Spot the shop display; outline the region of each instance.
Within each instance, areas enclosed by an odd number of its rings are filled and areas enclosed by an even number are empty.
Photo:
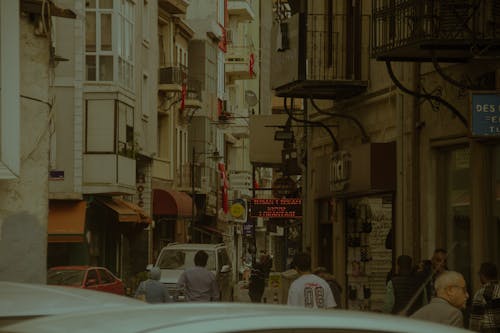
[[[347,200],[346,213],[347,277],[347,303],[349,309],[365,311],[382,311],[386,292],[386,283],[387,275],[392,267],[392,250],[386,247],[386,240],[392,228],[393,220],[393,213],[392,196],[374,196]]]

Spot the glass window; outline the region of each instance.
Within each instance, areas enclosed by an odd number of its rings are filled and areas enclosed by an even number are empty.
[[[104,284],[113,283],[115,280],[113,276],[105,270],[103,269],[99,269],[99,274],[101,279],[101,283]]]
[[[447,200],[446,225],[446,245],[448,252],[448,261],[449,269],[455,270],[461,272],[467,281],[471,282],[470,260],[463,260],[471,257],[469,236],[470,232],[470,192],[471,188],[470,183],[470,149],[467,147],[450,150],[445,152],[446,167],[445,171],[446,181],[445,187]]]
[[[88,271],[86,281],[86,285],[96,285],[98,282],[98,278],[97,271],[93,269],[92,269]]]
[[[85,23],[86,33],[86,52],[95,52],[96,50],[96,16],[95,12],[87,12],[86,17]]]

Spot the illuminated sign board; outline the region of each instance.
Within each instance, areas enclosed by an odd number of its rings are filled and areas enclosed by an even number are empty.
[[[259,199],[255,198],[251,200],[250,205],[250,209],[251,217],[274,218],[302,218],[302,200],[299,198],[286,198],[280,199],[276,198],[268,199]]]

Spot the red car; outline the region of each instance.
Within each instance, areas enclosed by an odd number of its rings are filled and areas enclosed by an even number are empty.
[[[62,285],[93,290],[108,292],[121,295],[125,295],[125,287],[122,281],[113,274],[107,269],[103,267],[81,266],[59,266],[50,268],[47,275],[47,284],[52,285]]]

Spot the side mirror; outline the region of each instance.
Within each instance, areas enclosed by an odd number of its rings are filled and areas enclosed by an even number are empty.
[[[229,265],[223,265],[220,271],[222,273],[227,273],[231,271],[231,266]]]
[[[97,283],[97,279],[89,279],[87,280],[85,285],[88,286],[96,285]]]
[[[153,264],[149,264],[146,266],[146,270],[149,271],[153,268]]]

